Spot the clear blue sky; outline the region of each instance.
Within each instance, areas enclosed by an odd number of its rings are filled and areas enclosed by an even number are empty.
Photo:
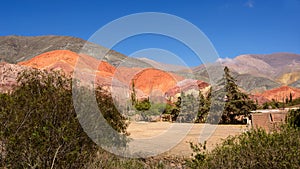
[[[61,0],[51,0],[47,1],[35,0],[22,1],[10,0],[3,0],[1,4],[0,16],[1,20],[0,25],[0,35],[23,35],[27,36],[46,35],[65,35],[79,37],[87,40],[93,33],[106,24],[117,18],[130,14],[141,12],[162,12],[176,15],[189,21],[201,29],[213,43],[221,58],[232,58],[241,54],[267,54],[277,52],[290,52],[300,54],[300,0],[189,0],[118,0],[105,0],[83,1],[69,0],[65,1]],[[181,44],[173,40],[156,36],[147,35],[143,37],[137,36],[124,41],[114,48],[116,50],[127,55],[139,50],[146,48],[161,48],[172,52],[180,56],[184,60],[185,56],[193,54]],[[195,66],[201,63],[197,60],[187,60],[186,63],[191,66]]]

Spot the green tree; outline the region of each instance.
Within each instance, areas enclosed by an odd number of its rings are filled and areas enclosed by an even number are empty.
[[[291,103],[293,102],[293,97],[291,92],[290,91],[290,95],[289,98],[290,96],[289,103]]]
[[[222,78],[217,86],[216,85],[217,91],[216,88],[212,94],[213,96],[214,94],[214,99],[211,103],[215,104],[211,106],[214,109],[208,118],[212,118],[208,120],[215,122],[220,115],[220,111],[222,114],[220,122],[223,123],[238,123],[237,117],[242,115],[245,116],[249,115],[250,111],[256,109],[256,105],[248,96],[248,95],[240,91],[235,79],[232,76],[228,67],[224,67],[224,75],[223,80]]]
[[[256,105],[255,104],[248,96],[248,95],[240,91],[235,79],[232,76],[228,67],[225,67],[224,70],[225,80],[225,84],[226,96],[224,99],[226,102],[224,110],[222,117],[222,122],[225,123],[235,123],[237,122],[236,117],[242,115],[246,116],[249,115],[250,111],[256,109]]]
[[[137,100],[137,98],[134,104],[135,109],[140,112],[140,116],[141,115],[143,119],[147,121],[148,119],[148,114],[145,112],[147,111],[151,108],[151,104],[149,98],[149,96],[147,99]]]
[[[181,110],[182,104],[182,97],[178,97],[176,103],[175,101],[175,106],[173,106],[171,111],[172,121],[176,121],[178,116],[179,116]]]
[[[142,99],[141,101],[137,100],[136,96],[135,85],[134,81],[132,79],[132,89],[131,96],[132,106],[133,104],[135,108],[139,111],[143,111],[143,112],[150,109],[151,105],[149,97],[146,99]]]
[[[199,101],[199,105],[197,117],[196,122],[202,123],[206,121],[207,116],[210,110],[211,100],[211,87],[208,93],[207,97],[203,97],[205,96],[200,92],[202,91],[199,91],[199,96],[198,96]]]
[[[195,119],[197,114],[198,102],[196,97],[192,94],[185,94],[183,91],[175,104],[176,105],[173,110],[174,118],[174,122],[179,115],[180,117],[180,121],[183,122],[194,122]]]
[[[287,118],[287,123],[291,126],[296,128],[300,128],[300,109],[296,109],[298,110],[289,110]]]
[[[132,105],[135,105],[136,101],[136,94],[134,81],[132,79],[132,86],[131,99]]]
[[[149,97],[146,99],[144,99],[140,101],[136,101],[135,106],[135,108],[139,111],[143,111],[143,112],[150,109],[151,105],[149,98]]]

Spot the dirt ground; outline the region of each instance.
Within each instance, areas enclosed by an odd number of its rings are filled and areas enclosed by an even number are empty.
[[[130,136],[131,138],[141,140],[145,140],[150,139],[149,143],[141,143],[142,145],[135,144],[134,147],[143,147],[143,149],[149,149],[149,151],[155,151],[155,149],[168,149],[165,151],[159,152],[160,155],[165,156],[190,157],[192,152],[190,147],[189,142],[197,143],[206,140],[207,142],[207,149],[212,150],[216,145],[221,143],[226,137],[236,135],[245,131],[248,128],[244,125],[216,125],[194,124],[180,123],[158,122],[131,122],[127,130],[131,133]],[[182,138],[176,142],[177,141],[173,141],[179,138],[178,137]]]

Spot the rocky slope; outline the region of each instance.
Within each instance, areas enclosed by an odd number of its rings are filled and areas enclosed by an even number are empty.
[[[244,73],[259,75],[265,77],[270,77],[274,78],[279,77],[283,74],[293,72],[299,71],[300,69],[300,55],[296,54],[288,53],[273,53],[275,54],[259,55],[242,55],[237,57],[233,59],[227,59],[223,60],[223,64],[230,67],[236,71],[241,74],[246,74]]]
[[[231,71],[234,75],[237,80],[237,84],[246,91],[253,93],[261,92],[284,85],[297,86],[297,81],[300,80],[300,55],[296,54],[286,53],[273,53],[275,54],[263,55],[242,55],[237,57],[233,59],[220,59],[219,62],[224,66],[228,66]],[[202,65],[193,69],[193,72],[196,77],[201,80],[208,81],[209,77],[206,70],[209,69],[213,69],[217,65],[211,64],[213,65]]]
[[[134,68],[122,67],[115,67],[104,61],[98,60],[88,55],[80,54],[67,50],[56,50],[44,53],[25,61],[20,62],[17,64],[13,64],[3,63],[0,67],[2,71],[0,77],[5,80],[1,80],[1,87],[3,91],[16,85],[16,78],[18,72],[26,68],[31,68],[51,70],[61,70],[67,75],[71,76],[76,74],[76,78],[80,78],[81,81],[93,82],[96,74],[95,84],[104,86],[109,90],[111,90],[113,95],[125,100],[128,99],[132,89],[132,82],[134,82],[137,93],[137,97],[141,98],[150,96],[163,98],[166,92],[180,83],[184,78],[175,74],[161,70],[152,68],[142,68],[138,67]],[[185,84],[186,88],[193,83]],[[198,81],[199,85],[202,81]]]
[[[268,100],[272,100],[273,99],[280,102],[284,102],[286,98],[290,99],[290,93],[294,99],[300,97],[300,89],[287,86],[281,86],[281,87],[269,90],[262,93],[261,96],[268,99]]]
[[[299,80],[300,76],[299,74],[300,70],[300,55],[296,54],[286,53],[273,53],[275,54],[261,55],[242,55],[237,57],[233,59],[226,59],[221,62],[225,65],[229,67],[233,70],[240,74],[249,74],[254,76],[268,78],[279,83],[283,85],[287,85],[292,83],[295,81]]]
[[[0,62],[0,92],[8,92],[17,85],[17,80],[18,74],[24,70],[28,70],[33,68],[51,70],[59,70],[64,72],[68,76],[73,75],[75,64],[81,63],[77,60],[83,60],[80,65],[82,66],[79,69],[80,73],[76,77],[80,79],[89,83],[94,81],[97,85],[106,86],[110,86],[113,75],[115,68],[107,62],[97,60],[89,56],[83,55],[79,55],[73,52],[65,50],[57,50],[55,51],[47,52],[31,59],[17,64],[11,64],[4,62]]]
[[[300,80],[298,80],[290,84],[290,86],[298,88],[300,88]]]
[[[134,83],[136,88],[142,91],[146,95],[164,96],[165,92],[169,89],[173,87],[177,84],[177,79],[169,73],[157,69],[149,68],[141,71],[134,76],[132,80]]]
[[[18,73],[26,69],[27,68],[19,65],[11,64],[4,62],[0,62],[0,92],[4,93],[9,92],[16,86],[17,86],[17,81]]]
[[[66,72],[64,73],[70,73],[74,71],[75,67],[83,67],[88,70],[88,69],[93,70],[102,71],[113,74],[115,70],[115,68],[107,62],[98,60],[90,56],[82,54],[78,54],[74,52],[68,51],[70,50],[56,50],[48,52],[47,52],[37,56],[29,60],[17,63],[20,65],[26,66],[39,69],[55,70],[60,69],[64,71]]]
[[[175,65],[162,63],[146,58],[140,58],[138,59],[146,63],[147,63],[153,67],[153,68],[160,69],[166,71],[171,71],[171,72],[184,70],[188,69],[188,67],[180,65]]]
[[[34,57],[43,53],[55,50],[68,50],[72,51],[76,53],[81,53],[89,55],[95,57],[103,56],[101,60],[106,61],[115,66],[116,66],[122,63],[123,66],[132,67],[149,67],[150,65],[138,59],[133,58],[129,58],[124,55],[113,50],[109,50],[106,48],[99,45],[88,42],[82,39],[73,37],[65,36],[50,36],[0,36],[0,61],[4,61],[10,63],[15,63],[28,60]],[[122,61],[126,60],[126,62]]]
[[[202,94],[206,95],[208,92],[210,88],[210,85],[207,83],[199,80],[189,79],[185,79],[181,81],[180,81],[172,88],[171,88],[165,93],[166,97],[167,97],[172,101],[176,100],[177,97],[179,97],[181,92],[183,92],[186,94],[191,94],[195,96],[198,96],[200,90]]]
[[[63,36],[40,36],[34,37],[12,36],[0,37],[0,60],[19,64],[15,65],[4,63],[1,66],[1,70],[16,69],[16,72],[24,66],[42,69],[47,69],[62,70],[69,74],[73,73],[75,66],[80,69],[81,77],[92,82],[94,73],[96,73],[96,83],[100,84],[111,85],[113,90],[118,91],[124,91],[127,95],[130,93],[132,80],[135,82],[141,96],[158,93],[163,94],[169,91],[171,93],[186,88],[192,88],[198,85],[194,79],[210,83],[210,81],[216,74],[223,73],[216,68],[217,64],[203,65],[192,69],[159,63],[148,59],[140,59],[130,58],[117,52],[86,41],[78,38]],[[258,94],[285,85],[296,87],[300,87],[300,55],[287,53],[276,53],[268,55],[242,55],[232,59],[220,59],[219,62],[224,66],[228,66],[237,80],[237,84],[245,91],[253,94],[261,100],[267,100],[277,96],[271,96]],[[95,57],[106,54],[101,61]],[[9,77],[2,72],[1,79]],[[12,80],[16,75],[11,75]],[[154,67],[159,69],[148,69]],[[186,78],[185,82],[180,82]],[[211,73],[209,76],[207,70]]]
[[[115,71],[115,68],[107,62],[98,60],[90,56],[69,51],[70,50],[55,50],[48,52],[44,53],[26,61],[20,62],[17,64],[20,65],[25,66],[33,68],[51,70],[60,70],[67,74],[71,76],[76,68],[81,75],[77,77],[83,80],[91,82],[94,80],[94,75],[96,75],[95,82],[99,85],[110,85],[110,82]]]

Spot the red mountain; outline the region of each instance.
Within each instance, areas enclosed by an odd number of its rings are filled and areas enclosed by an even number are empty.
[[[143,97],[151,95],[158,95],[163,97],[168,90],[175,87],[179,81],[183,80],[184,78],[180,76],[162,70],[151,68],[138,68],[118,67],[117,69],[113,66],[106,62],[98,60],[92,57],[87,55],[79,54],[66,50],[56,50],[41,54],[29,60],[23,62],[19,62],[18,65],[23,66],[41,69],[54,70],[60,70],[64,71],[67,75],[71,75],[74,71],[76,72],[76,76],[85,81],[93,81],[95,72],[96,74],[96,83],[109,88],[111,86],[113,90],[120,92],[130,93],[131,89],[132,82],[135,82],[135,87],[137,91],[138,97]],[[76,68],[79,70],[73,70]]]
[[[273,99],[278,101],[281,102],[285,101],[285,99],[290,97],[290,94],[292,94],[292,97],[295,99],[300,97],[300,89],[287,86],[283,86],[281,87],[269,90],[266,91],[261,94],[261,96],[268,99],[268,100],[272,100]]]
[[[56,50],[48,52],[47,52],[37,56],[31,59],[26,61],[20,62],[17,64],[27,66],[40,69],[60,69],[66,72],[66,73],[70,73],[74,70],[75,66],[79,66],[80,68],[84,68],[97,71],[103,71],[112,74],[114,73],[115,69],[113,66],[106,62],[102,61],[100,61],[90,56],[81,54],[80,55],[74,52],[72,52],[68,50]]]

